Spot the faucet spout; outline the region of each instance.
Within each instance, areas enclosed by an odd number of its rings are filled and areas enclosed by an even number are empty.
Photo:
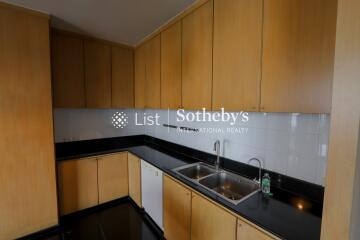
[[[257,158],[252,158],[248,160],[248,164],[250,164],[250,162],[254,161],[258,162],[259,166],[259,180],[257,181],[260,185],[261,187],[261,179],[262,165],[261,161]]]
[[[220,165],[220,141],[218,140],[216,140],[214,144],[214,151],[215,151],[217,156],[215,164],[216,171],[219,171]]]

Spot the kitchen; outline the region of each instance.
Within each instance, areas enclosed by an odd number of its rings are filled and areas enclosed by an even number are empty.
[[[359,173],[360,82],[358,77],[360,66],[360,4],[355,0],[166,0],[112,1],[41,1],[8,0],[0,3],[0,107],[1,125],[0,150],[3,156],[0,161],[0,239],[238,239],[359,239],[360,206]]]

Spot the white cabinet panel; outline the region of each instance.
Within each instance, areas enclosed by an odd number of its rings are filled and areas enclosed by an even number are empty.
[[[162,171],[142,160],[141,161],[141,171],[142,205],[145,210],[161,229],[163,229],[163,175]]]

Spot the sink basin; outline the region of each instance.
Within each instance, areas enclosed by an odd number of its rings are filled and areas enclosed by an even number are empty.
[[[213,168],[205,164],[201,163],[194,163],[196,164],[187,165],[183,167],[177,169],[176,171],[182,175],[187,177],[191,179],[198,180],[205,177],[210,175],[216,173],[216,170]]]
[[[212,192],[222,198],[236,205],[237,204],[243,201],[259,191],[261,190],[258,183],[254,181],[236,174],[229,172],[224,170],[218,171],[213,167],[209,165],[200,162],[196,163],[187,165],[173,169],[171,170]]]
[[[200,180],[199,183],[208,189],[227,200],[237,204],[242,201],[251,196],[260,190],[259,184],[254,181],[238,175],[223,171],[212,175],[211,175]]]

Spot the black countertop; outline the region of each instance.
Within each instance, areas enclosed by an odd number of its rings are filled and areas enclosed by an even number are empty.
[[[259,226],[278,237],[283,239],[298,240],[307,239],[305,240],[320,239],[321,221],[321,210],[322,206],[308,200],[304,206],[313,205],[314,211],[299,210],[296,206],[298,202],[304,200],[296,195],[273,188],[274,197],[266,197],[260,192],[254,195],[237,205],[228,202],[202,187],[184,178],[171,170],[174,168],[198,161],[198,160],[178,152],[170,151],[163,147],[149,142],[144,142],[136,137],[119,140],[115,142],[108,140],[92,140],[92,147],[87,147],[83,144],[79,143],[61,143],[56,145],[56,157],[57,161],[61,161],[65,160],[124,151],[128,151],[158,168],[167,174],[177,179],[197,191],[201,193],[237,214]]]

